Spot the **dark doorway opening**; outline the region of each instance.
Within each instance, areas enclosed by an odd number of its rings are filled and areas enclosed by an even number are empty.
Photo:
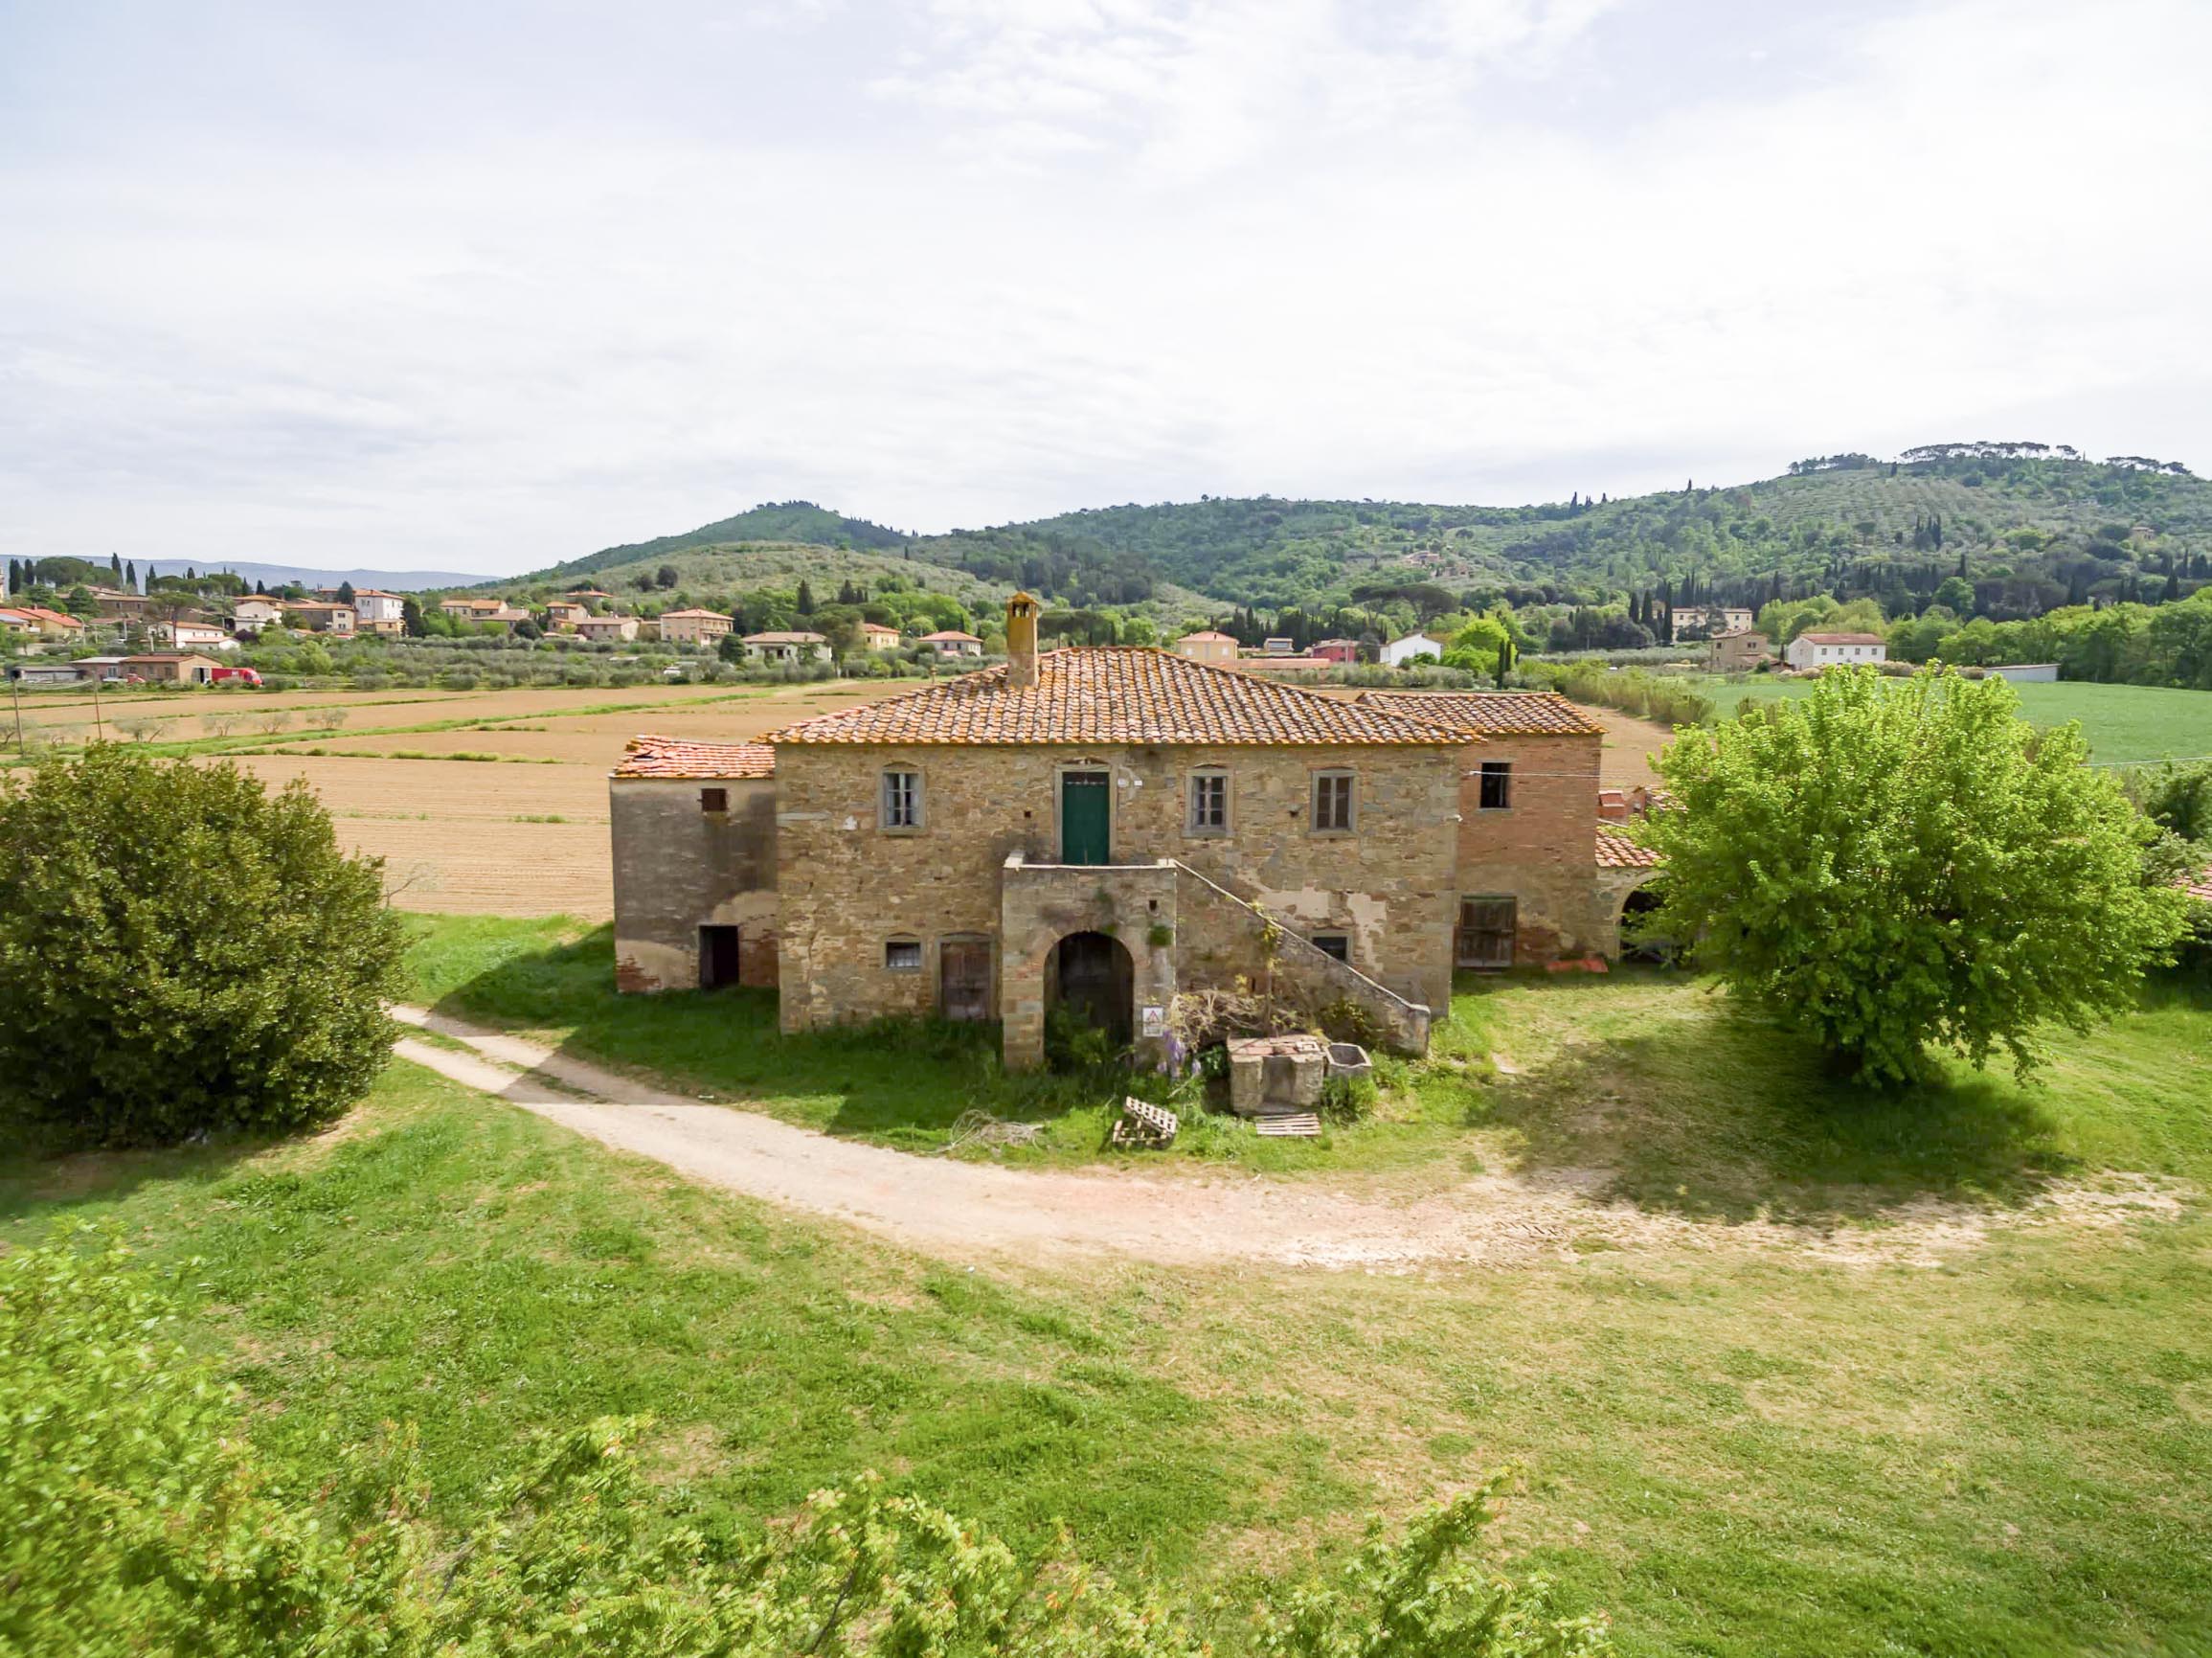
[[[1048,986],[1048,1006],[1063,1006],[1078,1013],[1089,1027],[1105,1032],[1116,1048],[1126,1046],[1133,1036],[1134,964],[1129,952],[1118,941],[1104,933],[1085,932],[1067,936],[1055,946],[1051,961],[1052,971]]]
[[[740,928],[734,925],[704,925],[699,928],[699,985],[702,989],[713,989],[738,984],[740,975]]]
[[[1649,918],[1660,905],[1660,896],[1648,886],[1630,893],[1624,902],[1619,933],[1623,959],[1638,962],[1659,964],[1672,963],[1678,952],[1673,942],[1650,932]]]

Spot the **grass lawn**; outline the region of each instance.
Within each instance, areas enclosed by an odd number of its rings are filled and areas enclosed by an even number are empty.
[[[2040,727],[2079,720],[2096,761],[2132,763],[2212,756],[2212,693],[2165,688],[2063,681],[2016,685],[2021,715]],[[1816,681],[1757,674],[1731,676],[1695,674],[1682,676],[1714,700],[1719,715],[1731,716],[1746,697],[1759,702],[1809,694]]]
[[[115,1225],[155,1261],[188,1261],[192,1332],[248,1390],[254,1435],[306,1478],[385,1419],[414,1419],[439,1488],[459,1493],[512,1461],[527,1435],[603,1412],[653,1411],[666,1508],[713,1527],[790,1509],[809,1487],[865,1466],[1035,1544],[1063,1517],[1090,1555],[1225,1594],[1216,1633],[1240,1649],[1239,1582],[1511,1462],[1528,1477],[1497,1539],[1511,1570],[1550,1574],[1571,1608],[1608,1607],[1632,1654],[2179,1653],[2212,1649],[2212,1575],[2201,1520],[2212,1442],[2212,1224],[2193,1198],[2178,1218],[2004,1226],[1939,1266],[1847,1264],[1813,1250],[1744,1247],[1732,1220],[1764,1174],[1793,1213],[1850,1215],[1874,1192],[1988,1191],[2004,1202],[2044,1168],[2205,1170],[2206,1011],[2181,1002],[2154,1009],[2069,1057],[2041,1096],[1963,1090],[1917,1135],[1901,1110],[1852,1117],[1685,980],[1510,983],[1463,1001],[1459,1018],[1517,1068],[1493,1079],[1441,1063],[1409,1078],[1424,1115],[1530,1169],[1610,1160],[1622,1192],[1699,1216],[1691,1242],[1545,1256],[1512,1268],[1378,1276],[1105,1259],[1076,1268],[949,1266],[686,1182],[401,1063],[338,1129],[303,1142],[0,1165],[0,1240],[89,1217]],[[479,968],[494,971],[512,946],[476,935]],[[724,1004],[666,998],[699,1020]],[[763,1099],[797,1117],[830,1107]]]
[[[1444,1183],[1480,1167],[1604,1167],[1614,1190],[1639,1200],[1740,1215],[1762,1206],[1849,1203],[1867,1212],[1920,1194],[2014,1196],[2037,1180],[2078,1167],[2113,1166],[2212,1182],[2212,1159],[2190,1101],[2212,1093],[2212,1011],[2171,995],[2085,1040],[2060,1043],[2048,1085],[2021,1087],[2005,1072],[1978,1076],[1960,1066],[1946,1084],[1878,1103],[1822,1075],[1810,1050],[1675,973],[1628,971],[1592,979],[1466,978],[1423,1064],[1383,1063],[1384,1100],[1371,1121],[1333,1127],[1319,1141],[1268,1140],[1181,1097],[1187,1130],[1156,1163],[1200,1170],[1225,1163],[1280,1172],[1366,1170],[1405,1183]],[[774,992],[739,990],[616,995],[610,929],[553,920],[412,916],[418,994],[453,1015],[529,1033],[586,1058],[682,1081],[689,1092],[763,1110],[791,1123],[911,1150],[938,1149],[962,1112],[978,1107],[1044,1125],[1040,1146],[1006,1160],[1064,1164],[1125,1157],[1104,1144],[1126,1077],[1007,1077],[997,1064],[993,1029],[901,1025],[788,1038],[777,1034]],[[1511,1074],[1494,1069],[1493,1053],[1509,1055]]]

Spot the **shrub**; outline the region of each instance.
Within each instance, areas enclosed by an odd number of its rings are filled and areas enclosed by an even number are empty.
[[[253,1449],[237,1395],[182,1349],[170,1299],[117,1247],[88,1254],[63,1242],[18,1250],[0,1265],[0,1652],[113,1657],[161,1651],[226,1658],[407,1658],[498,1653],[880,1658],[1196,1658],[1207,1650],[1186,1609],[1148,1583],[1125,1589],[1072,1555],[1025,1562],[1003,1541],[914,1496],[887,1496],[871,1476],[816,1493],[794,1521],[700,1532],[666,1522],[635,1454],[651,1422],[605,1420],[553,1440],[439,1527],[411,1431],[340,1453],[335,1469],[291,1478]],[[1498,1478],[1418,1517],[1398,1541],[1377,1527],[1340,1574],[1258,1585],[1261,1650],[1286,1658],[1602,1658],[1611,1651],[1601,1619],[1560,1620],[1540,1579],[1519,1586],[1463,1558],[1492,1516],[1503,1482]]]
[[[0,789],[0,1107],[48,1133],[97,1145],[166,1143],[224,1126],[283,1129],[330,1118],[361,1094],[383,1060],[392,1034],[380,1002],[396,990],[403,942],[399,921],[382,903],[380,862],[342,854],[327,813],[299,782],[275,796],[237,767],[159,761],[113,745],[94,745],[79,760],[49,759]]]

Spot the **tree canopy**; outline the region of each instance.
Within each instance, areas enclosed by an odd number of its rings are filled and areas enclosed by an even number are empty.
[[[1808,698],[1775,704],[1713,729],[1683,732],[1659,761],[1679,809],[1653,814],[1638,832],[1666,859],[1653,932],[1694,941],[1694,959],[1742,994],[1816,1038],[1866,1084],[1894,1084],[1927,1077],[1936,1051],[1955,1052],[1979,1068],[2000,1048],[2023,1076],[2041,1061],[2041,1042],[2053,1026],[2079,1032],[2128,1008],[2144,968],[2162,958],[2184,927],[2181,895],[2146,879],[2142,852],[2155,833],[2109,776],[2086,766],[2087,746],[2076,725],[2039,733],[2019,716],[2011,685],[1930,670],[1900,682],[1861,670],[1825,674]]]

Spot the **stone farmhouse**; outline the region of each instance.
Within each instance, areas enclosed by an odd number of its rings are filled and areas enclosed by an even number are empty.
[[[801,722],[744,745],[638,738],[611,780],[618,986],[632,992],[734,983],[777,988],[786,1033],[898,1014],[999,1021],[1010,1067],[1041,1060],[1048,1010],[1068,1003],[1150,1060],[1165,1056],[1169,1011],[1179,991],[1248,979],[1315,1010],[1350,1006],[1389,1047],[1420,1052],[1456,967],[1498,967],[1615,951],[1622,901],[1650,873],[1648,854],[1596,820],[1599,729],[1564,699],[1544,693],[1331,695],[1139,647],[1036,648],[1036,601],[1020,594],[1008,605],[1006,663]]]

